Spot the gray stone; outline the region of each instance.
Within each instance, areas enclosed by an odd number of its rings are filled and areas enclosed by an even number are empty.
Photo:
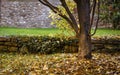
[[[14,1],[6,0],[2,0],[1,7],[1,19],[0,26],[15,27],[31,28],[35,28],[39,27],[40,28],[45,28],[52,27],[54,26],[50,25],[51,19],[47,16],[49,16],[49,11],[51,10],[40,3],[41,2],[35,1],[20,1],[16,0]],[[56,5],[57,5],[56,0],[49,0]]]

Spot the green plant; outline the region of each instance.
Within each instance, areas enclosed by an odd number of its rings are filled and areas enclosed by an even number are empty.
[[[110,23],[111,23],[113,28],[115,29],[119,29],[120,27],[120,0],[101,0],[101,12],[100,16],[103,21],[103,22]]]
[[[62,30],[62,34],[64,32],[66,32],[71,35],[72,35],[71,32],[71,31],[75,34],[73,30],[70,26],[68,22],[63,18],[59,16],[60,15],[53,13],[55,12],[50,11],[49,13],[51,14],[49,16],[52,20],[51,24],[54,25],[61,30]],[[67,5],[68,5],[71,12],[74,13],[75,3],[71,0],[65,0],[67,1]],[[62,14],[69,16],[68,15],[66,11],[62,6],[58,6],[58,7]]]
[[[24,37],[18,37],[19,41],[18,44],[19,42],[19,47],[21,48],[25,47],[23,48],[28,48],[25,50],[27,50],[31,53],[38,53],[38,52],[42,54],[50,54],[56,52],[54,53],[59,52],[64,52],[62,51],[64,47],[62,46],[65,46],[61,44],[63,44],[63,40],[62,42],[61,39],[56,37],[42,36],[40,37],[25,37],[28,39],[24,40],[26,38]]]

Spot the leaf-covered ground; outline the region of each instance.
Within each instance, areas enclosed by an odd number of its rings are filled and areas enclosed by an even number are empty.
[[[115,53],[111,54],[107,53],[99,53],[95,52],[94,51],[92,60],[77,60],[77,56],[76,52],[75,54],[70,53],[66,54],[63,54],[65,53],[59,54],[60,53],[56,54],[45,55],[35,54],[28,54],[24,55],[15,53],[0,53],[0,75],[120,75],[120,53]]]

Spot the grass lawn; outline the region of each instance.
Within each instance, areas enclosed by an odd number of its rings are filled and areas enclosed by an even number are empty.
[[[4,36],[15,35],[22,35],[35,36],[48,35],[57,34],[61,32],[59,29],[51,28],[28,28],[30,29],[26,28],[13,28],[1,27],[0,30],[0,36]]]
[[[63,54],[65,53],[59,54],[60,53],[56,54],[45,55],[35,54],[28,54],[24,55],[15,53],[0,53],[0,75],[120,75],[120,54],[115,53],[111,54],[106,53],[99,53],[95,52],[94,54],[93,52],[93,58],[90,60],[77,60],[77,54],[70,53],[68,54]]]
[[[24,28],[14,28],[0,27],[0,36],[4,36],[15,35],[22,35],[35,36],[47,35],[51,35],[49,36],[54,35],[61,34],[62,33],[63,35],[63,31],[59,30],[60,29],[50,28],[28,28],[30,29]],[[96,34],[94,35],[97,36],[108,36],[112,35],[113,36],[120,35],[120,30],[105,29],[98,29]],[[66,32],[64,32],[65,35],[70,35]]]
[[[120,30],[107,29],[98,29],[95,35],[96,36],[120,36]],[[92,31],[93,31],[93,30],[92,29]]]

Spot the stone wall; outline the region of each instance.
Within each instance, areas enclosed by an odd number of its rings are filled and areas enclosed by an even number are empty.
[[[13,37],[0,37],[0,52],[20,52],[24,53],[29,52],[34,53],[38,52],[43,53],[48,53],[52,52],[50,53],[59,52],[77,52],[78,48],[78,41],[75,39],[70,39],[66,40],[65,38],[47,37],[33,37],[35,36],[31,37],[25,36],[23,37],[19,36],[15,37],[11,36]],[[100,50],[105,49],[109,51],[110,50],[116,50],[120,51],[120,38],[96,38],[92,39],[92,50]]]
[[[11,0],[1,0],[1,17],[0,26],[4,26],[15,27],[23,27],[27,28],[34,27],[38,27],[42,28],[53,27],[50,25],[51,19],[48,17],[50,9],[41,4],[38,0],[23,1],[13,0],[9,1]],[[50,0],[51,2],[55,4],[56,2],[56,0]]]
[[[0,4],[0,26],[15,27],[31,28],[39,28],[37,27],[43,28],[47,28],[52,27],[54,26],[50,24],[52,20],[48,17],[49,15],[49,11],[51,10],[47,7],[46,7],[43,5],[37,0],[0,0],[1,1]],[[108,28],[113,26],[110,24],[105,23],[101,22],[99,24],[99,28],[106,28],[104,27]],[[59,0],[49,0],[52,4],[57,5],[59,4]],[[95,28],[95,24],[93,24],[93,28]],[[97,17],[96,15],[95,19],[96,21],[96,17]],[[94,23],[96,22],[95,20]]]

